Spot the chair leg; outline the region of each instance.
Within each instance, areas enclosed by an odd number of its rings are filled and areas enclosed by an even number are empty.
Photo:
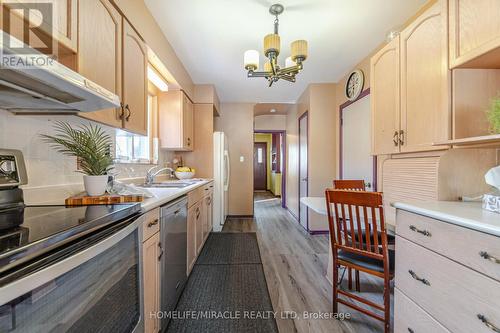
[[[348,289],[351,290],[352,290],[352,270],[351,268],[347,268],[348,270]]]
[[[358,292],[362,291],[360,289],[360,274],[358,270],[355,270],[355,279],[356,291]]]
[[[386,333],[390,333],[390,323],[391,319],[390,314],[391,313],[390,308],[390,280],[387,278],[385,278],[384,285],[384,320],[385,318],[384,325],[385,323],[384,332]]]
[[[338,311],[338,305],[337,301],[338,293],[338,284],[335,282],[338,281],[338,274],[339,270],[338,263],[337,265],[334,261],[333,270],[333,284],[332,282],[333,290],[333,313],[337,313]]]

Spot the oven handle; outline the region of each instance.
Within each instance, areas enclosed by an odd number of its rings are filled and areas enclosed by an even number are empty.
[[[115,245],[132,233],[137,230],[140,222],[135,217],[133,222],[109,237],[90,247],[79,252],[72,256],[55,263],[43,269],[13,282],[1,288],[0,299],[0,306],[5,304],[37,288],[83,264],[89,260],[97,256]]]

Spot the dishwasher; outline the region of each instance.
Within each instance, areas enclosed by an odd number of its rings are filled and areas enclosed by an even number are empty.
[[[164,251],[161,258],[161,310],[163,314],[161,322],[161,331],[165,330],[169,322],[169,313],[174,310],[187,280],[187,207],[188,203],[186,195],[179,199],[161,207],[160,216],[160,230],[161,244]]]

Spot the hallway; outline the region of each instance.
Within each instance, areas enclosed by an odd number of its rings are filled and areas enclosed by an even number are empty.
[[[339,304],[339,311],[346,311],[345,315],[352,314],[351,318],[341,321],[331,318],[311,318],[311,316],[331,316],[332,302],[332,288],[325,276],[328,264],[329,237],[325,235],[311,236],[304,231],[285,209],[281,208],[279,198],[275,198],[259,191],[255,197],[255,218],[232,218],[227,221],[224,227],[223,232],[256,232],[269,291],[274,309],[277,314],[276,320],[280,332],[340,332],[348,332],[357,333],[382,331],[382,324],[373,319]],[[381,282],[361,273],[361,285],[362,291],[375,300],[381,303]],[[306,313],[311,313],[308,318]],[[343,283],[344,289],[347,283]]]

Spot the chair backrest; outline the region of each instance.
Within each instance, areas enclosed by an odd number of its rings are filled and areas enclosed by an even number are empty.
[[[365,185],[364,180],[334,180],[333,183],[335,189],[351,190],[356,191],[365,191]]]
[[[382,260],[387,257],[387,239],[385,225],[382,193],[376,192],[354,191],[347,190],[327,189],[325,192],[332,249],[335,252],[340,249]]]

